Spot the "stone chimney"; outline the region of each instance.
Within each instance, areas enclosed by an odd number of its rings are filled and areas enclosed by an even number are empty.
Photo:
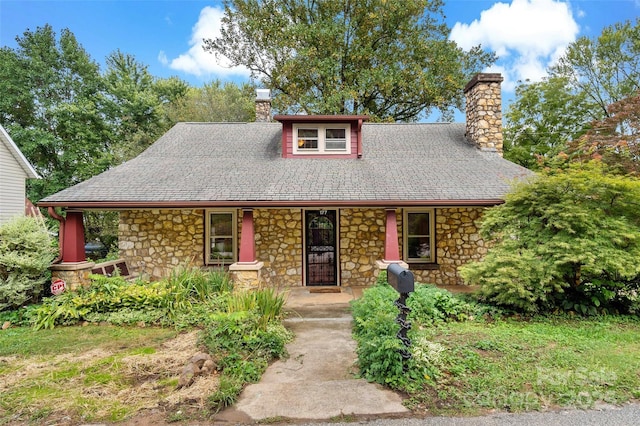
[[[255,102],[256,112],[256,122],[271,122],[271,106],[270,89],[256,89],[256,98]]]
[[[484,151],[493,151],[502,156],[503,150],[502,120],[501,105],[501,84],[503,77],[498,73],[479,73],[474,76],[464,89],[466,104],[466,137],[480,149]]]

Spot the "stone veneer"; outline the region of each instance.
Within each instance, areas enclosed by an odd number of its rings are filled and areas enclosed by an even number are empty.
[[[301,286],[303,270],[302,265],[303,250],[302,241],[302,211],[298,209],[255,209],[253,213],[256,254],[257,260],[264,262],[264,270],[262,274],[262,278],[267,286],[273,286],[278,287]]]
[[[156,278],[168,275],[173,268],[182,264],[203,265],[204,255],[204,210],[154,210],[124,211],[120,213],[119,242],[121,256],[127,260],[132,273],[145,275]],[[303,226],[301,209],[254,209],[253,213],[257,261],[265,263],[260,275],[261,284],[274,287],[302,286],[303,282]],[[478,222],[484,208],[464,207],[451,208],[436,208],[436,230],[437,264],[409,265],[417,281],[442,285],[463,284],[456,269],[467,262],[481,259],[488,249],[478,233]],[[374,283],[379,271],[376,267],[376,261],[384,259],[385,209],[379,208],[339,208],[339,261],[340,285],[345,286],[370,285]],[[399,244],[402,251],[402,209],[397,209]],[[238,226],[238,240],[240,242],[241,228],[239,219]]]
[[[256,122],[271,122],[271,101],[268,99],[257,99],[255,103],[256,111]]]
[[[203,210],[135,210],[120,212],[119,235],[119,248],[121,257],[125,258],[132,274],[148,276],[153,279],[168,276],[173,269],[180,265],[190,264],[202,266],[204,258],[204,231]]]
[[[470,262],[482,259],[487,253],[487,245],[479,234],[479,221],[485,208],[463,207],[456,208],[436,208],[436,222],[435,226],[436,240],[437,269],[420,269],[410,264],[410,268],[414,274],[417,282],[441,285],[457,285],[464,284],[457,271],[458,267]]]
[[[503,79],[501,75],[497,73],[489,73],[485,74],[477,74],[466,86],[464,90],[466,101],[466,135],[468,139],[477,145],[480,149],[496,151],[501,155],[503,151],[502,119],[501,106],[501,83]]]
[[[345,286],[370,285],[374,283],[379,271],[376,268],[376,261],[384,258],[385,234],[385,225],[386,213],[384,209],[353,208],[355,209],[340,209],[340,225],[339,229],[340,235],[339,239],[341,284]]]
[[[82,262],[72,263],[63,263],[53,264],[49,267],[52,272],[52,282],[59,278],[66,282],[66,289],[73,291],[79,289],[79,288],[88,286],[90,282],[89,276],[95,263],[86,261]]]

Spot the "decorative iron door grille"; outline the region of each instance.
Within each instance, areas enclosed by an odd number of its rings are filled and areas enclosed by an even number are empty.
[[[336,210],[315,210],[305,212],[306,246],[305,254],[306,260],[306,285],[311,286],[333,286],[337,285],[336,274]]]

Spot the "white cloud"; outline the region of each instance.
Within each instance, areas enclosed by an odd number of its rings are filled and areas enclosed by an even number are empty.
[[[165,53],[161,51],[158,56],[158,60],[163,64],[168,64],[170,68],[200,77],[221,76],[240,76],[249,77],[249,71],[242,67],[229,67],[229,61],[224,58],[217,59],[215,54],[204,51],[203,47],[203,39],[213,39],[220,35],[221,22],[224,12],[221,8],[207,6],[201,10],[198,20],[192,29],[192,34],[189,43],[190,47],[188,51],[169,61]]]
[[[165,52],[164,51],[160,51],[158,55],[158,60],[163,66],[167,66],[169,63],[168,59]]]
[[[579,27],[574,18],[568,2],[557,0],[513,0],[510,4],[496,3],[490,8],[482,12],[479,19],[467,24],[458,22],[453,26],[450,38],[466,49],[479,44],[496,52],[499,57],[497,66],[504,70],[505,81],[502,87],[506,90],[512,90],[518,80],[529,79],[536,82],[546,75],[546,68],[554,62],[564,51],[567,45],[575,40],[579,31]]]

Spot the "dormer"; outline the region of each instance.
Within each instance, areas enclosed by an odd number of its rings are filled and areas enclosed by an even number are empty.
[[[362,158],[362,125],[369,117],[362,115],[277,115],[273,118],[282,123],[282,158]]]

